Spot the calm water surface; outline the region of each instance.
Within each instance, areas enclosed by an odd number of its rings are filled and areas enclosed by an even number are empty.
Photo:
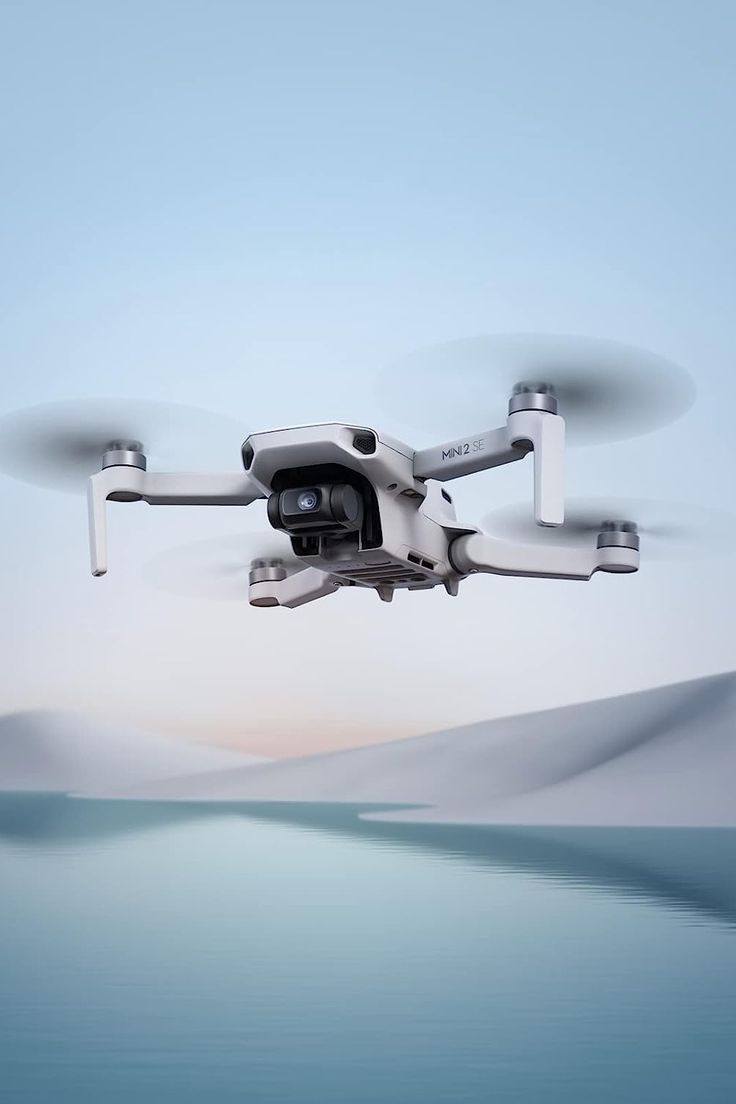
[[[0,1099],[9,1101],[242,1102],[292,1104],[579,1102],[602,1104],[729,1104],[736,1099],[736,833],[725,831],[594,830],[526,831],[397,825],[360,820],[350,807],[159,805],[6,795],[0,803]]]

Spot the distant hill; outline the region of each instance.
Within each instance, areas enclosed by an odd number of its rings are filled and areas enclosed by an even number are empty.
[[[126,786],[158,778],[225,769],[236,769],[263,759],[202,744],[181,741],[140,731],[116,728],[75,714],[48,711],[28,711],[0,716],[0,791],[40,791],[69,792],[108,787]]]
[[[374,815],[393,819],[480,823],[572,825],[736,825],[736,674],[730,673],[583,704],[489,721],[406,740],[246,768],[234,768],[132,788],[124,796],[187,800],[340,802],[431,806]]]

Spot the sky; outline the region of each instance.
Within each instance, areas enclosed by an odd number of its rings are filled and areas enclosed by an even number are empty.
[[[654,435],[569,453],[569,493],[632,496],[730,508],[736,455],[729,392],[734,371],[736,10],[731,3],[451,2],[197,2],[0,2],[0,414],[38,402],[93,396],[170,399],[226,414],[243,428],[238,434],[181,443],[166,466],[190,468],[194,444],[203,469],[238,469],[240,440],[250,431],[332,419],[370,424],[419,447],[433,442],[376,382],[387,367],[419,346],[497,332],[574,333],[632,343],[684,365],[698,382],[698,403],[685,418]],[[395,738],[493,717],[624,692],[735,668],[733,552],[720,547],[699,561],[646,562],[637,577],[596,576],[587,584],[485,577],[465,581],[457,600],[437,592],[400,593],[390,606],[355,589],[293,612],[176,596],[151,587],[145,565],[190,540],[255,531],[266,525],[262,503],[245,510],[118,506],[111,509],[111,571],[102,581],[88,576],[85,501],[0,477],[5,536],[0,548],[3,617],[0,710],[72,709],[100,719],[283,757]],[[461,515],[476,523],[489,509],[531,493],[531,473],[526,463],[473,476],[452,488]],[[488,411],[488,429],[504,421],[501,409]]]

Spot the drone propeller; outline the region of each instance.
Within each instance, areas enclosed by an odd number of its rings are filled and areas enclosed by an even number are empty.
[[[246,435],[238,422],[222,415],[176,403],[120,399],[81,399],[48,403],[14,411],[0,417],[0,471],[22,481],[66,492],[84,492],[86,479],[100,469],[103,453],[113,445],[142,452],[157,463],[170,460],[178,469],[189,464],[199,469],[221,458],[224,469],[235,470],[239,467],[239,448]]]
[[[463,339],[420,349],[387,368],[379,378],[379,394],[406,423],[442,436],[446,440],[478,429],[504,414],[509,397],[520,390],[551,391],[558,398],[559,412],[566,420],[568,442],[579,446],[631,438],[667,425],[683,415],[695,401],[695,386],[687,371],[652,353],[610,341],[565,335],[506,334]]]
[[[617,529],[640,534],[643,557],[660,560],[704,558],[726,548],[731,549],[736,535],[736,516],[707,507],[644,500],[598,499],[571,499],[567,502],[564,526],[553,528],[539,527],[530,516],[529,505],[516,504],[498,508],[484,517],[482,526],[490,535],[525,544],[552,545],[575,548],[595,547],[598,534],[608,529]]]
[[[191,542],[160,554],[149,561],[143,571],[143,578],[155,588],[173,594],[205,599],[248,601],[249,570],[255,561],[269,563],[277,560],[288,570],[305,565],[292,553],[290,539],[275,531],[271,533],[243,533]]]

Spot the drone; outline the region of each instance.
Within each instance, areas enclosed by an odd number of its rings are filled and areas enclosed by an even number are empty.
[[[640,526],[632,517],[595,506],[566,529],[565,473],[566,435],[597,430],[600,437],[632,436],[681,416],[694,394],[688,374],[659,358],[636,356],[626,347],[584,339],[509,338],[451,342],[406,359],[379,381],[379,391],[407,399],[406,407],[427,433],[420,397],[445,396],[433,416],[439,422],[445,406],[459,394],[479,422],[491,389],[506,388],[506,419],[492,429],[452,436],[418,449],[371,426],[348,422],[330,422],[254,432],[239,441],[239,470],[219,473],[150,470],[145,423],[165,424],[176,435],[178,422],[198,421],[191,408],[162,404],[108,404],[103,413],[93,402],[47,404],[0,419],[0,468],[17,477],[46,485],[86,475],[91,571],[98,578],[108,574],[107,504],[143,502],[153,506],[247,506],[265,499],[268,524],[290,542],[288,556],[264,549],[249,558],[247,592],[250,606],[296,608],[351,587],[372,589],[383,602],[391,602],[397,590],[421,591],[439,588],[456,597],[461,583],[476,574],[587,581],[597,573],[629,575],[640,568]],[[505,535],[460,522],[447,485],[476,473],[530,460],[534,499],[519,513],[523,525]],[[573,532],[576,539],[553,540]],[[502,359],[504,371],[491,369]]]

